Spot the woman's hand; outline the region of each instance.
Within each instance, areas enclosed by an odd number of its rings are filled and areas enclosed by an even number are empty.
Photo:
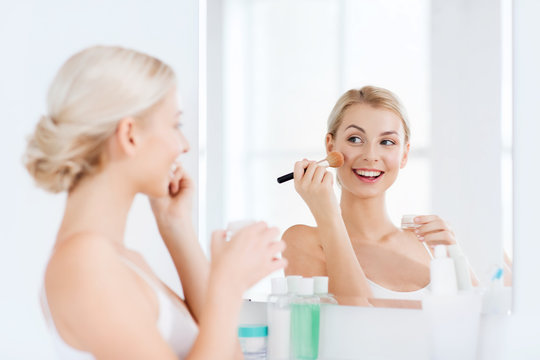
[[[416,234],[419,240],[427,243],[431,247],[441,244],[448,245],[456,244],[455,235],[453,231],[445,221],[436,215],[425,215],[423,216],[418,216],[414,218],[414,223],[420,225],[415,231]]]
[[[211,268],[211,277],[217,277],[219,282],[226,282],[241,294],[260,280],[271,273],[285,267],[288,262],[284,259],[276,256],[285,249],[285,242],[276,240],[279,234],[278,229],[273,227],[269,228],[264,222],[258,222],[241,229],[235,233],[230,241],[226,241],[226,232],[222,230],[215,231],[212,235],[211,253],[212,257]]]
[[[157,198],[150,198],[150,203],[160,231],[164,231],[168,232],[185,223],[186,220],[191,225],[192,207],[192,200],[195,186],[193,181],[189,175],[181,165],[177,163],[172,176],[169,186],[169,192],[168,196]]]
[[[294,182],[296,190],[306,203],[316,218],[318,214],[327,215],[329,211],[338,211],[338,203],[333,188],[333,176],[325,167],[319,166],[316,162],[305,159],[295,163],[294,172]]]

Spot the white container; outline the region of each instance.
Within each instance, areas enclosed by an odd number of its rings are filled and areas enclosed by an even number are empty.
[[[482,302],[479,294],[473,291],[461,292],[458,295],[455,268],[453,260],[447,257],[446,245],[436,245],[435,250],[435,257],[431,262],[430,272],[431,276],[431,293],[425,296],[422,302],[423,310],[428,328],[430,360],[475,360],[477,353],[478,334],[481,306]]]
[[[431,290],[434,295],[452,295],[457,293],[457,287],[455,267],[453,260],[447,257],[446,245],[436,245],[434,251],[434,258],[431,262],[430,267],[430,284]]]
[[[238,329],[238,335],[242,351],[244,356],[244,360],[267,360],[267,343],[268,327],[265,325],[240,325]]]
[[[430,358],[432,360],[473,360],[477,359],[478,336],[482,299],[480,295],[473,291],[450,295],[427,295],[423,300],[423,312],[426,318]]]
[[[288,292],[289,296],[290,295],[296,294],[298,291],[300,279],[302,279],[302,276],[296,275],[290,275],[286,277]]]
[[[322,304],[334,304],[332,305],[338,304],[337,300],[335,299],[333,295],[328,292],[328,276],[313,276],[314,284],[314,291],[315,295],[319,296],[320,302]]]
[[[458,290],[463,291],[468,291],[473,289],[472,284],[470,270],[468,261],[460,247],[456,244],[448,246],[448,252],[449,256],[453,259],[455,267],[457,286]]]
[[[268,350],[267,354],[269,360],[288,360],[290,352],[290,309],[289,302],[290,298],[287,294],[287,282],[285,278],[275,278],[271,279],[272,291],[268,299],[267,308],[268,334]]]

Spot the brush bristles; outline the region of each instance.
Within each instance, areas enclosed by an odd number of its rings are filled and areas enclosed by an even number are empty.
[[[328,162],[330,167],[338,168],[342,166],[344,163],[344,157],[342,153],[335,151],[333,151],[328,154],[326,159]]]

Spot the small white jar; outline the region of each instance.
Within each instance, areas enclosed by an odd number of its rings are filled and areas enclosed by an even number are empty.
[[[257,324],[251,325],[240,325],[238,329],[238,335],[243,354],[245,360],[266,360],[267,356],[267,345],[268,327],[265,325]]]

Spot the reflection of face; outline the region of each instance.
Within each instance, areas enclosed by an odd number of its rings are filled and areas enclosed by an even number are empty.
[[[408,144],[404,144],[404,131],[402,122],[399,116],[392,111],[380,108],[375,108],[366,104],[356,104],[349,107],[344,113],[342,122],[337,131],[334,139],[329,139],[329,151],[340,151],[344,156],[344,165],[336,171],[343,189],[363,198],[381,195],[392,185],[398,175],[399,169],[405,166],[408,152]]]
[[[176,97],[176,91],[172,90],[149,116],[145,123],[143,142],[144,175],[145,179],[143,192],[154,197],[164,196],[168,194],[168,187],[170,180],[170,171],[173,164],[181,153],[189,152],[189,144],[180,129],[180,117],[181,113],[178,109]]]

